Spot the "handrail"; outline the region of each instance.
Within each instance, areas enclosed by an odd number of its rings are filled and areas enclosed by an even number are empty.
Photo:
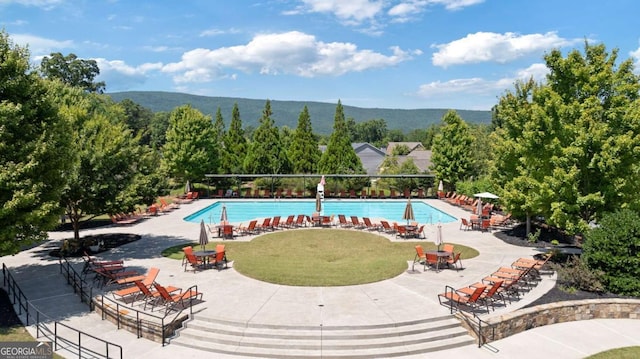
[[[117,328],[120,329],[125,310],[135,313],[135,333],[138,338],[142,337],[143,321],[140,316],[150,317],[159,320],[162,328],[162,336],[161,343],[163,347],[167,341],[165,329],[172,325],[186,309],[189,309],[189,316],[193,315],[193,304],[194,298],[190,297],[188,301],[189,305],[176,312],[176,314],[169,320],[166,318],[170,316],[168,310],[164,316],[157,315],[125,305],[104,295],[100,295],[99,303],[102,309],[102,320],[106,319],[107,314],[104,309],[104,308],[110,304],[105,305],[105,300],[113,304],[115,310],[114,312]],[[186,290],[187,291],[194,289],[197,293],[197,285],[193,285]]]
[[[492,327],[492,340],[495,336],[495,326],[493,326],[486,321],[482,319],[475,313],[468,313],[461,311],[457,312],[464,318],[466,323],[468,324],[470,329],[474,331],[478,339],[478,347],[481,347],[487,343],[486,337],[483,333],[483,322],[486,327]],[[474,317],[477,321],[477,324],[474,320]]]
[[[78,273],[71,265],[65,257],[61,257],[59,260],[60,268],[60,273],[65,275],[67,283],[71,285],[75,293],[79,293],[81,302],[89,304],[90,310],[93,310],[93,302],[90,300],[93,296],[93,287],[85,282],[81,274]],[[64,258],[64,264],[62,261]],[[86,290],[88,287],[88,291]]]
[[[10,298],[13,292],[13,300],[12,304],[16,306],[16,298],[18,302],[19,314],[21,316],[24,309],[26,320],[25,326],[31,325],[29,319],[31,314],[30,307],[35,312],[36,338],[43,336],[54,341],[56,351],[59,341],[64,342],[76,347],[78,351],[78,357],[81,358],[83,352],[92,354],[97,357],[112,358],[109,354],[109,348],[114,347],[118,348],[120,353],[118,357],[122,359],[122,347],[118,345],[93,336],[89,334],[64,324],[57,321],[53,321],[54,325],[54,331],[48,327],[46,322],[41,320],[41,316],[50,320],[52,319],[35,307],[26,297],[14,278],[3,262],[2,274],[3,272],[3,285],[8,289],[7,292]],[[82,346],[82,336],[90,337],[105,344],[105,349],[106,355]],[[62,336],[57,334],[57,327],[61,325],[78,334],[78,340],[77,345],[72,339],[68,339]]]

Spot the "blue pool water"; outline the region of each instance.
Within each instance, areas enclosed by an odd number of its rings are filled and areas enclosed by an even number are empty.
[[[186,221],[199,223],[202,219],[206,223],[215,223],[220,222],[222,207],[226,206],[229,223],[247,223],[251,220],[268,217],[281,216],[283,221],[289,215],[296,215],[301,214],[310,215],[315,212],[315,201],[219,201],[203,209],[184,218]],[[399,223],[406,222],[402,218],[406,205],[405,201],[377,201],[373,200],[361,201],[329,200],[324,200],[323,215],[333,215],[344,214],[348,217],[353,216],[375,218],[385,218],[391,222],[395,221]],[[457,219],[425,203],[417,201],[412,202],[415,219],[418,223],[428,224],[453,222]]]

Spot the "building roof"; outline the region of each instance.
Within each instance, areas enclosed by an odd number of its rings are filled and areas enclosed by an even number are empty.
[[[386,153],[389,157],[393,154],[393,150],[396,146],[403,145],[408,147],[409,151],[410,152],[411,152],[415,150],[425,150],[425,149],[421,142],[389,142],[386,149]]]

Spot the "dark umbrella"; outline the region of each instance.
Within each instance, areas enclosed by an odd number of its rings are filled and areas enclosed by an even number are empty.
[[[221,224],[227,224],[228,222],[226,206],[224,205],[223,204],[220,220]]]
[[[208,237],[207,232],[205,226],[205,224],[203,220],[201,220],[200,233],[199,239],[199,243],[202,247],[202,251],[203,249],[204,251],[206,244],[208,244]]]
[[[409,198],[405,208],[404,213],[402,218],[406,220],[407,220],[407,225],[411,219],[412,222],[413,221],[415,220],[414,212],[412,207],[411,200],[410,198]]]
[[[319,193],[317,193],[316,196],[316,213],[317,211],[319,215],[322,210],[322,203],[321,198]]]

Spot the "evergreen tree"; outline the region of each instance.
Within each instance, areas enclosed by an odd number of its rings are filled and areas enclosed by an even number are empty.
[[[326,151],[322,155],[318,167],[319,172],[323,174],[364,174],[365,172],[361,162],[353,147],[349,136],[341,102],[339,100],[335,112],[333,131],[329,139]]]
[[[271,103],[267,100],[258,126],[253,135],[253,139],[250,144],[244,164],[247,173],[260,174],[268,174],[289,173],[290,169],[289,161],[286,152],[281,143],[278,128],[274,126],[274,122],[272,118]]]
[[[321,156],[321,152],[319,148],[318,143],[313,133],[312,128],[311,121],[307,106],[305,105],[299,116],[298,124],[294,133],[293,140],[289,149],[289,158],[291,159],[294,173],[302,174],[307,173],[315,173]]]
[[[35,74],[29,71],[29,51],[13,44],[3,29],[0,33],[0,255],[16,253],[21,247],[37,240],[46,238],[46,231],[53,229],[59,219],[62,212],[59,203],[60,195],[66,183],[65,173],[74,165],[72,146],[71,128],[66,120],[59,115],[55,102],[51,97],[54,91],[48,91],[47,84]]]
[[[223,160],[221,164],[221,173],[232,174],[244,172],[244,162],[248,146],[247,140],[242,125],[238,104],[235,103],[232,110],[232,117],[230,122],[229,129],[223,139],[224,149],[221,155]]]
[[[451,110],[444,115],[442,120],[444,125],[441,129],[440,133],[436,135],[433,142],[432,157],[432,168],[438,178],[442,180],[447,189],[455,188],[456,183],[465,179],[472,175],[472,160],[471,153],[473,142],[473,138],[466,123],[458,115],[455,111]]]
[[[172,177],[187,181],[202,180],[207,173],[218,173],[219,157],[214,131],[214,127],[211,119],[189,105],[177,107],[172,111],[166,137],[166,143],[163,149],[163,166]]]

